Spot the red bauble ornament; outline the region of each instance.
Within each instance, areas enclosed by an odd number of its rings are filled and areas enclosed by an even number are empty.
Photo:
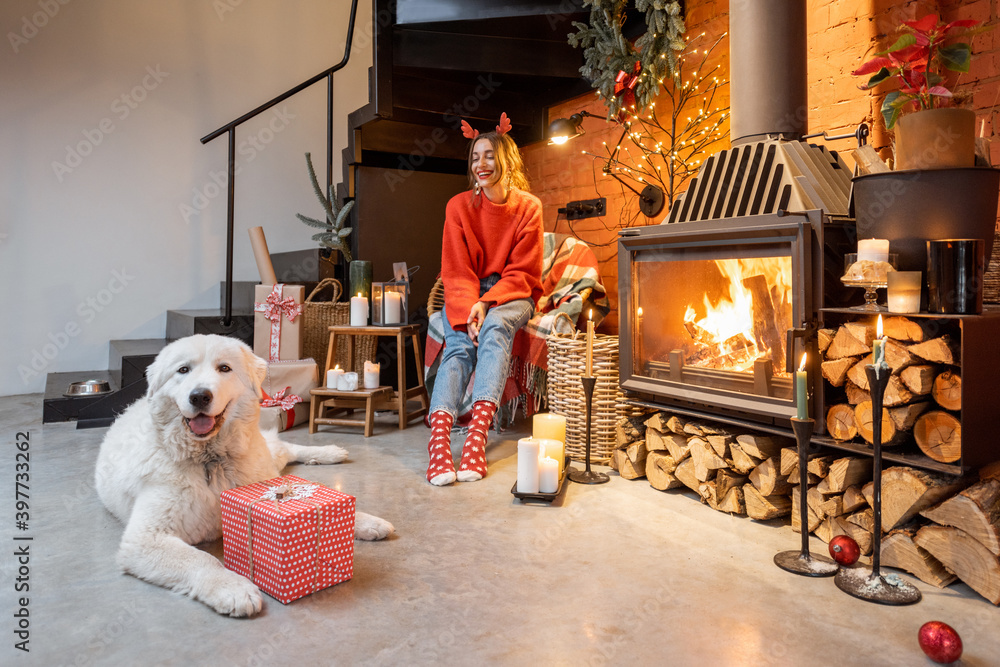
[[[857,562],[860,556],[860,548],[858,544],[854,539],[847,535],[840,535],[833,538],[829,543],[829,551],[832,558],[839,564],[849,566]]]
[[[963,648],[961,639],[957,632],[950,626],[940,621],[931,621],[924,624],[919,630],[918,639],[920,647],[929,658],[935,662],[945,664],[957,661],[962,656]]]

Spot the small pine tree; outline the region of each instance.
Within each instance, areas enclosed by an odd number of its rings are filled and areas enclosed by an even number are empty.
[[[312,185],[317,197],[324,209],[326,216],[326,222],[300,214],[296,214],[298,219],[309,226],[325,230],[312,236],[313,240],[318,241],[323,246],[340,251],[349,263],[353,259],[347,239],[353,231],[351,227],[345,227],[344,225],[355,202],[353,200],[338,208],[333,186],[331,184],[325,197],[315,173],[310,153],[305,153],[307,166]]]

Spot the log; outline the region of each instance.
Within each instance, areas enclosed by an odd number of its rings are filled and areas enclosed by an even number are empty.
[[[689,446],[687,437],[673,433],[667,433],[664,437],[664,443],[669,454],[678,464],[689,456]]]
[[[845,384],[845,390],[849,405],[857,405],[863,402],[872,400],[869,392],[859,387],[854,383],[849,380]]]
[[[770,358],[775,368],[781,368],[784,362],[784,347],[785,343],[783,331],[779,331],[776,320],[775,312],[766,278],[763,274],[746,277],[742,281],[743,286],[749,290],[752,296],[752,304],[751,308],[753,320],[752,329],[754,338],[761,350],[766,349],[768,353],[765,358]]]
[[[699,483],[698,492],[704,502],[709,505],[712,509],[718,510],[718,502],[716,486],[714,480],[709,480],[711,481]]]
[[[850,335],[855,339],[861,342],[867,347],[869,352],[871,351],[873,342],[876,335],[876,328],[873,320],[871,324],[860,322],[848,322],[841,326],[847,330]]]
[[[718,501],[716,509],[733,515],[742,516],[746,515],[746,511],[743,491],[741,487],[737,486],[729,489],[727,493]],[[717,494],[721,495],[719,491],[717,485]]]
[[[894,374],[898,374],[912,365],[920,363],[918,358],[911,354],[907,347],[891,339],[887,339],[884,346],[884,354],[886,363]]]
[[[916,545],[926,550],[965,583],[993,604],[1000,606],[1000,559],[979,542],[960,529],[934,525],[928,525],[919,530],[913,540]]]
[[[826,429],[830,436],[836,440],[843,442],[851,440],[857,435],[857,431],[854,408],[848,404],[838,404],[830,407],[827,413],[826,420]]]
[[[698,493],[701,482],[695,477],[695,465],[693,459],[687,458],[678,463],[673,475],[686,486],[690,489]]]
[[[860,485],[851,485],[846,488],[842,496],[845,513],[853,513],[868,506],[867,501],[864,496]]]
[[[855,357],[870,354],[872,347],[870,338],[860,340],[853,335],[847,325],[838,328],[833,340],[826,350],[826,360],[834,360],[846,357]]]
[[[988,478],[967,488],[936,506],[923,510],[920,514],[936,523],[961,529],[971,537],[981,543],[994,555],[1000,556],[1000,478]]]
[[[897,407],[911,403],[916,397],[906,386],[899,376],[895,375],[891,375],[883,397],[883,403],[884,407],[889,408]]]
[[[958,348],[947,334],[946,335],[907,347],[909,353],[929,362],[950,365],[958,365],[959,361],[959,357]]]
[[[814,488],[810,488],[807,492],[807,502],[808,508],[807,512],[808,532],[814,532],[822,521],[823,517],[813,508],[822,502],[822,495]],[[799,507],[800,491],[797,489],[791,493],[792,503],[792,527],[795,532],[800,532],[800,511]]]
[[[832,329],[827,329],[819,329],[817,333],[817,340],[818,350],[821,355],[823,355],[829,347],[833,340],[836,334],[836,330]]]
[[[615,424],[616,442],[619,447],[643,438],[645,434],[646,428],[641,417],[622,417]]]
[[[979,472],[979,476],[980,480],[984,480],[992,478],[1000,478],[1000,460],[990,463],[982,467]]]
[[[962,388],[961,377],[957,372],[950,370],[946,370],[937,376],[933,381],[932,396],[935,401],[942,407],[948,410],[956,411],[961,410],[962,402]]]
[[[787,447],[781,449],[780,453],[779,468],[779,472],[786,477],[798,468],[798,453],[796,447]]]
[[[873,407],[871,401],[865,401],[855,407],[855,418],[858,432],[867,443],[874,444],[873,419]],[[896,435],[896,428],[887,408],[882,407],[882,423],[881,444],[886,445],[892,442]]]
[[[927,401],[921,401],[898,407],[889,408],[890,417],[898,431],[912,431],[918,417],[930,408],[931,403]]]
[[[654,413],[646,419],[645,423],[648,429],[652,428],[662,434],[669,430],[667,423],[669,419],[670,415],[662,411],[654,412]]]
[[[630,461],[636,469],[640,468],[644,469],[646,459],[648,452],[644,439],[630,443],[625,450]]]
[[[809,458],[807,462],[807,472],[816,476],[821,479],[827,476],[830,465],[834,460],[834,456],[827,455],[825,456],[814,456]]]
[[[848,535],[854,539],[858,544],[862,555],[870,555],[873,551],[873,535],[871,530],[866,530],[861,526],[851,522],[846,518],[842,516],[837,518],[841,525],[846,531]]]
[[[688,421],[678,416],[674,415],[668,418],[666,424],[668,429],[672,432],[679,435],[685,435],[684,426]]]
[[[761,464],[761,460],[746,453],[738,442],[734,442],[730,444],[730,464],[733,469],[741,474],[748,474]]]
[[[613,450],[609,459],[609,464],[608,464],[611,469],[615,471],[619,471],[618,456],[617,452],[622,450]]]
[[[882,539],[880,553],[881,565],[900,569],[912,574],[922,581],[939,588],[947,587],[956,580],[956,576],[948,571],[941,562],[924,549],[916,545],[913,540],[920,526],[914,523],[892,530]]]
[[[871,480],[873,467],[873,460],[867,457],[843,457],[832,462],[826,475],[818,485],[819,491],[824,494],[844,493],[849,487],[858,485]]]
[[[846,529],[842,528],[840,522],[837,517],[825,517],[816,530],[815,534],[822,542],[829,543],[835,536],[843,534],[847,534]]]
[[[705,435],[705,433],[702,428],[702,423],[695,421],[689,421],[684,423],[683,430],[684,435],[698,437]]]
[[[677,465],[669,455],[659,451],[649,452],[647,457],[645,470],[647,479],[653,488],[663,491],[683,486],[683,483],[673,474],[677,467]]]
[[[955,416],[943,411],[933,410],[924,413],[918,417],[914,425],[913,432],[914,438],[922,452],[935,461],[946,463],[951,463],[959,460],[962,456],[961,433],[961,423]]]
[[[666,442],[667,437],[675,435],[651,427],[647,425],[646,438],[645,437],[646,448],[648,452],[659,451],[669,451]]]
[[[883,319],[883,335],[889,338],[905,342],[918,343],[924,340],[924,332],[919,323],[912,319],[901,317],[888,317]]]
[[[724,435],[706,435],[705,439],[720,458],[727,458],[729,455],[730,444],[734,441],[734,437],[728,433]]]
[[[788,475],[787,482],[796,487],[799,483],[799,471],[797,467]],[[810,486],[817,486],[821,478],[813,473],[808,472],[808,467],[807,470],[807,484]]]
[[[695,476],[701,482],[706,482],[714,478],[716,470],[728,468],[728,464],[720,457],[715,452],[705,439],[693,437],[689,439],[691,457],[694,461],[695,465]]]
[[[922,511],[953,495],[968,485],[970,480],[931,473],[904,466],[896,466],[884,470],[882,476],[882,531],[886,532],[906,523]],[[864,486],[863,492],[868,503],[872,505],[873,481]]]
[[[730,489],[741,487],[748,482],[748,476],[738,474],[727,469],[719,469],[715,478],[718,498],[725,498],[729,493]]]
[[[748,479],[762,496],[786,495],[792,490],[792,485],[788,483],[787,476],[780,473],[780,457],[773,456],[767,459],[750,472]]]
[[[747,454],[758,459],[763,460],[779,454],[782,448],[788,445],[790,440],[785,438],[752,434],[741,434],[736,437],[737,442]]]
[[[825,498],[818,507],[819,512],[826,518],[834,517],[838,517],[844,514],[843,495],[832,495]]]
[[[851,383],[852,383],[863,391],[869,392],[869,384],[866,372],[865,367],[873,363],[871,354],[862,358],[853,365],[848,371],[847,376]]]
[[[645,477],[645,459],[640,463],[633,463],[626,455],[619,457],[617,462],[619,467],[618,472],[622,478],[632,480]],[[616,450],[616,454],[622,450]]]
[[[873,533],[874,527],[874,514],[872,508],[868,508],[856,512],[848,516],[846,520],[851,523],[870,533]]]
[[[834,387],[841,387],[847,379],[849,369],[857,363],[860,357],[844,357],[844,358],[828,361],[821,362],[821,372],[823,377]]]
[[[920,395],[926,395],[932,392],[933,382],[936,372],[936,368],[931,365],[921,364],[919,365],[909,366],[901,371],[900,378],[906,386],[913,394]]]
[[[780,494],[772,495],[763,495],[752,483],[743,486],[746,513],[751,519],[764,521],[790,515],[792,507],[792,502],[789,496]]]

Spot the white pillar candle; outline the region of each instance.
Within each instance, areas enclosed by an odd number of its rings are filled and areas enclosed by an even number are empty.
[[[540,493],[554,493],[558,490],[559,472],[559,467],[557,461],[552,458],[547,457],[539,459],[539,471],[538,475],[539,479],[538,486]]]
[[[532,438],[523,438],[518,441],[517,476],[517,489],[519,493],[539,493],[539,457],[540,445],[539,441]]]
[[[397,292],[389,291],[384,292],[384,324],[400,324],[402,321],[402,295]]]
[[[363,385],[365,389],[375,389],[379,386],[380,372],[380,364],[368,361],[364,361],[364,376]]]
[[[588,316],[586,340],[585,361],[585,377],[593,377],[593,354],[594,332],[594,324],[592,318],[592,308],[588,312]]]
[[[538,413],[533,416],[533,420],[532,437],[537,439],[546,438],[565,442],[566,436],[566,416],[552,413]]]
[[[338,377],[343,374],[344,370],[337,365],[336,367],[327,371],[326,380],[326,387],[332,389],[338,389]]]
[[[338,384],[337,389],[341,391],[355,391],[358,387],[358,374],[355,372],[346,372],[338,377]]]
[[[889,240],[883,239],[863,239],[858,241],[857,261],[868,260],[878,262],[887,262],[889,253]]]
[[[350,321],[350,326],[367,326],[368,322],[368,299],[362,296],[359,292],[358,295],[351,298]]]
[[[540,457],[545,458],[547,457],[555,460],[558,464],[558,478],[562,477],[563,470],[565,463],[565,446],[564,441],[546,438],[540,438],[535,437],[540,442]]]

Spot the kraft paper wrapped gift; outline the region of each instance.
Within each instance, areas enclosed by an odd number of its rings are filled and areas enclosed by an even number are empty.
[[[254,353],[268,361],[287,360],[298,360],[302,357],[301,305],[304,298],[304,286],[279,284],[272,285],[255,285],[254,324]]]
[[[292,428],[308,421],[310,405],[309,401],[297,402],[287,408],[280,405],[262,406],[259,422],[261,430],[274,429],[281,432]]]
[[[319,373],[317,363],[311,358],[269,362],[266,378],[262,384],[262,388],[265,393],[272,397],[284,389],[289,388],[285,395],[294,394],[306,401],[310,400],[310,391],[319,386]]]
[[[259,588],[284,604],[349,579],[353,576],[353,557],[355,510],[355,497],[291,475],[281,477],[225,491],[221,496],[224,560],[227,568],[252,580]]]

